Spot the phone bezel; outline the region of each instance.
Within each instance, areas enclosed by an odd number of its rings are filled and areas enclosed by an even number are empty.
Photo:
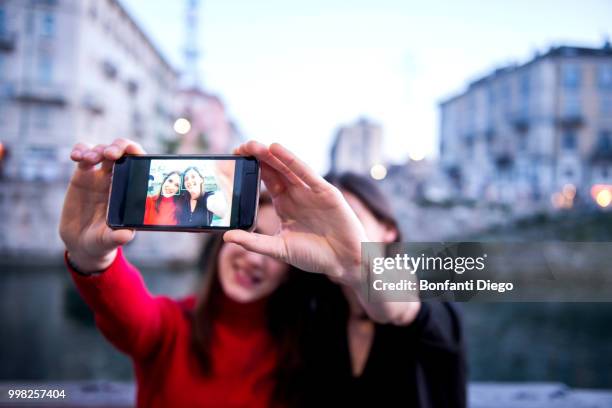
[[[217,226],[197,227],[171,226],[149,225],[120,225],[111,223],[109,217],[111,205],[116,205],[117,199],[113,200],[113,186],[115,183],[115,162],[112,169],[106,213],[106,223],[109,228],[114,229],[124,229],[148,231],[187,232],[223,232],[234,229],[242,229],[248,231],[254,230],[257,218],[261,178],[261,167],[258,159],[252,156],[248,156],[225,154],[205,155],[207,154],[191,154],[185,155],[169,154],[165,155],[161,154],[141,155],[126,154],[116,161],[134,158],[138,160],[147,159],[151,160],[160,159],[187,159],[230,160],[248,159],[256,162],[257,184],[255,191],[253,216],[249,224],[241,225],[234,227]],[[232,197],[232,212],[235,205],[235,189],[238,178],[236,174],[234,174]],[[242,180],[246,174],[246,169],[243,168],[240,178]],[[242,203],[242,194],[239,194],[240,200]]]

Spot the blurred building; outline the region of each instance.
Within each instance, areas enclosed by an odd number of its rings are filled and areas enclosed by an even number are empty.
[[[73,168],[68,154],[76,140],[92,144],[107,143],[120,136],[138,140],[149,152],[161,152],[165,142],[177,137],[173,130],[175,92],[179,75],[117,0],[1,0],[0,5],[0,141],[5,151],[2,161],[2,183],[5,193],[0,200],[0,218],[4,221],[0,230],[0,252],[22,256],[30,252],[43,256],[60,254],[63,246],[56,232],[68,176]]]
[[[465,198],[523,205],[530,208],[550,206],[551,202],[556,206],[573,203],[574,198],[586,197],[592,185],[599,183],[612,183],[612,48],[607,41],[602,48],[591,48],[564,46],[555,47],[523,64],[501,68],[469,84],[467,91],[441,102],[440,162],[455,186],[455,193]],[[567,196],[558,197],[561,191]]]
[[[205,91],[195,85],[177,92],[175,106],[175,112],[189,123],[183,130],[181,137],[175,140],[176,146],[168,145],[168,151],[184,154],[195,153],[224,154],[230,152],[242,142],[243,138],[236,125],[228,116],[223,102],[218,96]]]
[[[374,165],[381,165],[383,161],[382,152],[383,142],[382,127],[378,124],[371,121],[365,118],[361,118],[355,124],[340,127],[337,132],[334,139],[331,151],[331,171],[336,172],[341,172],[350,171],[362,174],[370,174]]]
[[[117,0],[5,0],[0,3],[0,93],[2,100],[0,111],[0,135],[8,152],[4,170],[4,177],[49,180],[66,178],[71,168],[67,158],[70,149],[76,140],[94,143],[107,143],[118,137],[127,137],[138,141],[151,151],[158,151],[163,140],[173,137],[172,124],[174,119],[172,102],[178,75]]]

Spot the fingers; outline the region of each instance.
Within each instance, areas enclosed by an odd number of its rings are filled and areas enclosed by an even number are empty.
[[[90,146],[84,143],[76,143],[71,152],[70,157],[73,161],[78,162],[82,160],[84,152],[88,151],[90,148]]]
[[[104,170],[110,171],[114,162],[125,154],[145,154],[144,149],[137,143],[127,139],[119,138],[109,145],[99,144],[92,148],[88,144],[82,143],[77,143],[73,148],[70,155],[71,159],[78,163],[80,169],[87,170],[101,163]]]
[[[286,189],[286,185],[281,176],[277,171],[265,163],[261,162],[261,177],[267,189],[273,198],[282,193]]]
[[[114,230],[107,227],[104,232],[102,238],[102,244],[105,248],[109,250],[114,249],[120,246],[124,245],[133,239],[135,235],[135,231],[126,229],[122,229]]]
[[[311,168],[292,153],[281,145],[277,143],[273,143],[268,150],[304,183],[315,191],[324,189],[330,185],[319,175],[311,169]]]
[[[278,173],[292,185],[304,185],[316,191],[324,190],[330,186],[323,178],[315,172],[295,155],[278,143],[274,143],[268,148],[264,145],[254,141],[250,141],[235,150],[237,154],[250,155],[257,157],[262,162],[266,164]],[[264,177],[263,171],[261,176]]]
[[[111,144],[107,146],[104,150],[104,155],[106,159],[111,160],[117,160],[125,154],[133,154],[137,155],[146,153],[142,146],[136,142],[126,139],[122,138],[118,138]]]
[[[238,149],[239,154],[244,155],[250,155],[255,157],[263,163],[267,164],[272,169],[276,170],[288,184],[298,186],[303,186],[304,184],[301,180],[273,155],[270,152],[267,146],[255,141],[250,141],[245,144],[241,145]]]
[[[234,243],[241,246],[247,250],[285,261],[287,258],[287,254],[286,247],[283,240],[278,236],[270,236],[257,233],[249,232],[242,230],[232,230],[226,232],[223,236],[224,242]]]
[[[77,143],[74,147],[71,153],[71,159],[76,162],[77,162],[80,169],[86,170],[95,166],[103,160],[103,155],[104,145],[98,145],[92,148],[85,144],[81,143]]]

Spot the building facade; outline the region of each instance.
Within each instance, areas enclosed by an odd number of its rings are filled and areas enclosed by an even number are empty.
[[[228,116],[223,102],[219,96],[204,91],[198,87],[188,87],[178,92],[175,98],[175,111],[182,118],[189,120],[189,130],[176,141],[176,152],[182,154],[196,153],[225,154],[231,151],[245,140],[235,124]],[[170,150],[174,150],[174,146],[170,146]]]
[[[162,152],[166,141],[177,137],[172,128],[175,116],[173,103],[179,76],[117,0],[0,0],[0,141],[2,148],[0,182],[5,193],[0,197],[0,252],[22,256],[28,253],[53,256],[61,254],[63,246],[57,232],[63,198],[68,178],[75,165],[68,159],[71,148],[77,140],[92,144],[109,143],[119,136],[137,140],[148,152]],[[167,242],[158,236],[153,239],[143,235],[137,241]]]
[[[382,151],[383,145],[383,135],[381,126],[365,118],[361,118],[351,125],[343,126],[339,128],[335,136],[331,150],[331,170],[334,172],[343,172],[350,171],[365,175],[370,174],[372,167],[383,163]]]
[[[178,76],[176,72],[116,0],[0,0],[0,130],[1,140],[7,153],[3,166],[3,177],[47,180],[65,179],[71,168],[68,158],[69,149],[77,140],[89,143],[107,143],[118,137],[127,137],[139,141],[147,150],[158,151],[163,140],[174,137],[172,125],[174,119],[172,103]]]
[[[593,184],[603,183],[612,184],[612,48],[607,41],[602,48],[593,48],[562,46],[553,48],[523,64],[505,67],[469,84],[467,90],[440,103],[440,164],[453,182],[454,193],[464,198],[505,203],[531,210],[536,207],[549,208],[560,203],[553,198],[563,191],[570,206],[575,199],[586,200]]]

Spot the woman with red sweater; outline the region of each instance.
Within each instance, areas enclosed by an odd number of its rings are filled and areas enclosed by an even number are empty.
[[[273,203],[261,205],[256,232],[228,231],[207,254],[208,272],[206,281],[195,297],[177,301],[162,296],[154,297],[147,290],[139,273],[123,256],[121,246],[134,238],[134,230],[109,230],[104,219],[113,162],[123,155],[144,153],[139,144],[120,138],[110,145],[87,146],[77,143],[70,156],[78,164],[67,191],[60,226],[60,234],[66,245],[66,260],[77,287],[94,312],[98,327],[115,346],[130,355],[134,364],[138,388],[137,401],[139,407],[260,407],[293,405],[292,396],[304,391],[294,389],[304,385],[301,356],[304,328],[301,324],[304,310],[294,278],[300,270],[324,274],[349,292],[366,316],[377,323],[408,327],[423,311],[419,302],[399,303],[368,303],[361,289],[361,243],[368,241],[364,227],[340,191],[315,173],[291,153],[276,143],[268,147],[252,141],[242,146],[234,153],[255,156],[260,160],[263,178]]]
[[[157,195],[147,197],[145,206],[144,219],[143,223],[146,225],[177,225],[177,199],[181,183],[181,174],[177,171],[172,171],[166,175],[160,186],[160,189]]]

